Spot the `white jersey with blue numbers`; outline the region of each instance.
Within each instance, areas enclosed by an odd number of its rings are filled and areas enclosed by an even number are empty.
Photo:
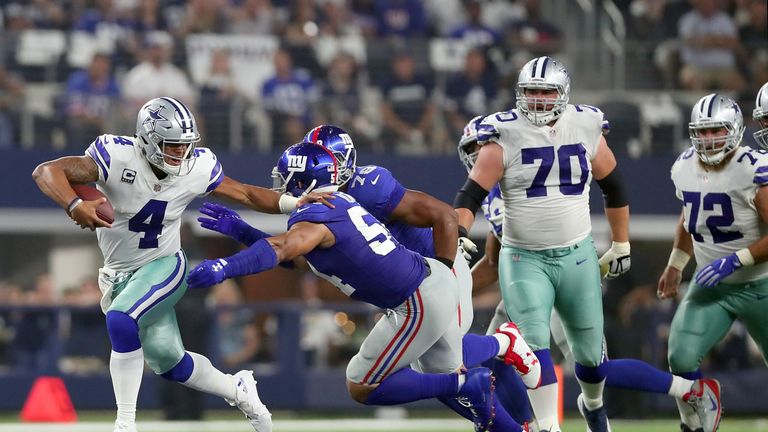
[[[768,152],[741,146],[737,148],[729,162],[720,170],[707,170],[700,162],[693,148],[686,150],[674,163],[671,170],[671,176],[675,186],[677,197],[684,203],[684,228],[691,234],[697,266],[702,267],[718,259],[747,247],[768,233],[768,227],[762,221],[754,203],[755,196],[759,188],[768,185]],[[768,277],[768,262],[741,268],[723,281],[727,283],[739,283]]]
[[[534,126],[526,117],[514,110],[489,115],[480,126],[479,135],[482,141],[495,141],[502,147],[504,173],[500,182],[504,205],[504,215],[502,244],[532,250],[539,250],[568,246],[578,243],[591,233],[591,224],[589,202],[589,193],[591,178],[591,161],[596,155],[604,123],[603,114],[599,109],[584,105],[567,105],[566,109],[553,126]]]
[[[104,256],[104,266],[116,271],[132,271],[158,258],[173,255],[181,248],[180,236],[181,216],[188,204],[195,198],[208,193],[217,187],[224,178],[222,167],[213,152],[206,148],[197,148],[194,167],[188,175],[179,177],[170,175],[161,180],[157,178],[149,163],[132,137],[107,135],[101,135],[86,149],[86,154],[97,163],[99,174],[97,188],[107,196],[115,211],[115,219],[111,228],[97,229],[97,235],[99,246]]]
[[[504,209],[504,203],[502,198],[499,184],[496,184],[483,201],[481,205],[481,208],[486,219],[490,225],[491,231],[500,243],[502,240]]]

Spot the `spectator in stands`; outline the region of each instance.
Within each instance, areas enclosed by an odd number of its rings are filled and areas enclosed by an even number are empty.
[[[562,31],[554,23],[547,20],[542,14],[540,0],[525,0],[526,18],[513,23],[509,36],[511,44],[519,49],[515,56],[519,60],[520,66],[531,58],[542,56],[553,56],[560,52],[562,48]]]
[[[322,85],[321,96],[322,103],[318,104],[318,123],[338,125],[349,131],[351,135],[355,137],[355,145],[357,149],[370,149],[371,141],[376,133],[372,124],[365,114],[365,105],[363,101],[363,96],[365,83],[362,74],[354,57],[344,52],[339,52],[329,64],[326,78]]]
[[[169,26],[160,6],[160,0],[139,0],[135,10],[138,29],[143,32],[152,31],[165,31],[169,30]]]
[[[219,148],[229,145],[231,139],[230,132],[230,120],[233,113],[231,109],[234,100],[240,96],[235,84],[231,69],[229,52],[223,48],[212,51],[210,73],[204,82],[200,91],[200,106],[199,110],[203,118],[206,136],[213,137]]]
[[[313,47],[319,35],[319,29],[317,12],[315,4],[313,0],[296,0],[292,5],[290,13],[290,20],[285,26],[282,33],[283,39],[283,43],[282,47],[287,51],[293,61],[296,68],[308,70],[312,75],[318,75],[322,73],[322,69],[316,58]]]
[[[60,1],[52,0],[39,0],[35,1],[6,1],[0,2],[1,8],[0,15],[4,15],[5,20],[5,28],[12,31],[35,28],[38,29],[66,29],[69,25],[69,16]]]
[[[86,279],[79,286],[64,290],[63,301],[66,305],[72,307],[69,311],[69,334],[64,343],[64,356],[60,365],[64,372],[86,374],[95,372],[102,373],[107,371],[108,357],[110,346],[108,335],[104,332],[102,327],[104,318],[99,305],[101,297],[101,293],[96,279]]]
[[[21,369],[25,369],[30,371],[51,372],[56,366],[53,362],[54,358],[51,354],[51,341],[56,338],[58,329],[56,312],[45,310],[34,309],[22,312],[15,317],[14,325],[16,330],[13,344],[16,366]],[[34,307],[48,307],[56,304],[56,296],[52,281],[48,274],[44,274],[37,277],[33,288],[25,296],[23,305]]]
[[[95,54],[88,69],[74,72],[68,80],[66,87],[64,113],[66,121],[67,140],[68,146],[82,146],[92,140],[94,136],[101,135],[106,130],[110,115],[120,98],[120,92],[117,82],[111,73],[109,57],[105,54]]]
[[[185,8],[183,20],[175,32],[178,37],[183,37],[190,34],[203,33],[225,33],[229,27],[229,20],[226,13],[227,9],[227,2],[223,0],[189,0]]]
[[[626,17],[627,29],[627,38],[633,41],[639,41],[657,44],[665,40],[674,29],[670,29],[666,28],[668,23],[665,19],[665,11],[667,4],[667,0],[633,0],[629,5],[628,16]]]
[[[243,297],[237,285],[231,280],[227,280],[213,287],[209,299],[210,304],[216,308],[216,320],[218,333],[217,338],[220,357],[225,369],[236,370],[253,361],[259,349],[259,338],[258,331],[255,325],[253,312],[243,305]]]
[[[245,0],[231,12],[229,31],[236,34],[248,34],[271,35],[276,25],[276,12],[272,4],[271,0]]]
[[[482,23],[481,19],[482,7],[482,0],[463,0],[464,7],[467,17],[467,21],[463,24],[453,29],[450,33],[450,37],[464,40],[469,46],[476,47],[483,47],[496,45],[501,43],[501,34],[494,29]]]
[[[426,14],[423,6],[420,0],[376,0],[375,5],[375,14],[377,21],[378,35],[384,37],[396,36],[408,38],[416,38],[426,36],[427,26]]]
[[[718,0],[692,0],[694,9],[682,16],[679,22],[679,36],[683,44],[681,52],[682,68],[679,74],[680,83],[684,89],[693,90],[703,90],[714,89],[739,92],[745,89],[745,81],[737,68],[735,53],[740,47],[737,29],[731,17],[725,12],[721,10]]]
[[[24,97],[24,86],[22,81],[11,73],[0,67],[0,149],[8,149],[14,147],[18,141],[16,126],[20,123],[20,117],[21,107]]]
[[[489,69],[484,52],[480,49],[472,49],[467,54],[463,73],[450,80],[446,87],[446,112],[452,131],[450,136],[460,136],[465,125],[475,116],[495,111],[494,99],[498,93],[498,81],[493,69]]]
[[[314,122],[315,114],[315,107],[318,97],[318,92],[314,81],[310,75],[302,70],[294,69],[292,58],[286,50],[278,49],[274,56],[275,76],[264,83],[261,92],[264,106],[272,121],[273,139],[274,146],[281,148],[300,141],[306,129]]]
[[[764,0],[747,0],[748,16],[748,23],[739,29],[739,33],[742,44],[741,56],[751,78],[751,84],[752,90],[749,95],[755,94],[757,90],[763,83],[768,82],[768,3]]]
[[[427,77],[416,75],[414,60],[410,53],[403,51],[398,51],[392,60],[392,77],[382,85],[383,100],[381,106],[381,114],[384,127],[380,145],[389,149],[396,148],[400,151],[407,153],[423,153],[427,151],[427,143],[432,129],[435,109],[432,99],[433,82]]]
[[[188,106],[194,106],[197,99],[197,94],[183,71],[169,62],[170,57],[173,46],[173,41],[168,33],[162,32],[151,32],[146,35],[143,52],[144,60],[126,73],[122,86],[124,98],[127,103],[126,109],[132,117],[146,101],[152,98],[160,96],[169,96],[180,100]]]
[[[114,60],[120,65],[133,65],[139,52],[140,44],[136,41],[137,31],[141,30],[140,24],[135,18],[132,8],[128,8],[112,0],[98,0],[93,3],[94,7],[86,9],[80,16],[76,17],[73,30],[92,34],[98,40],[104,50],[115,54]]]

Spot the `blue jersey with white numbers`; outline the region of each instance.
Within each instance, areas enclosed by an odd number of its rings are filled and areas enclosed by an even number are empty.
[[[395,179],[390,171],[380,166],[371,165],[358,167],[345,192],[352,196],[371,214],[386,225],[391,234],[403,245],[407,248],[418,253],[423,256],[433,258],[435,257],[432,229],[428,228],[415,227],[395,220],[390,220],[390,216],[405,195],[406,189]]]
[[[504,204],[501,196],[500,185],[497,183],[482,202],[481,207],[485,217],[491,226],[491,230],[499,241],[501,242],[504,211]]]
[[[317,248],[304,256],[316,274],[332,283],[351,298],[369,303],[384,308],[393,308],[403,303],[416,289],[427,275],[427,267],[422,256],[408,249],[395,240],[384,225],[357,203],[353,197],[341,192],[335,192],[336,198],[333,202],[336,208],[331,208],[319,203],[308,204],[298,208],[289,216],[288,228],[299,222],[323,223],[334,235],[336,240],[332,247],[325,249]]]

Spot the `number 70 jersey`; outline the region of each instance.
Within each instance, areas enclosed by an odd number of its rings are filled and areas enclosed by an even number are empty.
[[[768,228],[762,221],[755,206],[754,199],[759,188],[768,185],[768,154],[762,150],[756,150],[741,146],[736,149],[731,159],[719,170],[706,170],[699,161],[694,149],[690,148],[681,154],[672,166],[671,175],[676,191],[676,195],[683,203],[684,227],[692,237],[696,262],[699,267],[735,252],[750,245],[768,232]],[[725,279],[725,283],[738,283],[768,277],[768,264],[763,263],[741,269]]]
[[[132,271],[158,258],[174,254],[181,248],[180,233],[182,213],[192,200],[213,191],[225,177],[220,163],[209,149],[199,147],[195,151],[196,157],[194,166],[189,174],[181,177],[170,175],[161,180],[155,175],[149,163],[132,137],[101,135],[84,152],[96,162],[99,172],[97,188],[107,196],[115,210],[115,220],[110,229],[97,229],[97,235],[99,246],[104,256],[104,266],[117,271]]]
[[[565,111],[553,126],[535,126],[526,117],[514,110],[489,115],[477,129],[480,141],[495,141],[502,147],[504,172],[500,184],[504,207],[503,233],[502,244],[533,250],[540,250],[573,245],[588,236],[591,231],[589,204],[589,188],[591,180],[591,161],[596,155],[604,122],[603,113],[596,108],[584,105],[567,105]]]

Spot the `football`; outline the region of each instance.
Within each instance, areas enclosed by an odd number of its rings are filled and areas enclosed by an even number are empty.
[[[85,184],[78,185],[72,185],[72,187],[79,197],[85,201],[90,201],[97,200],[101,198],[106,198],[105,195],[93,186]],[[96,208],[97,215],[104,221],[110,224],[114,222],[114,210],[108,199]]]

